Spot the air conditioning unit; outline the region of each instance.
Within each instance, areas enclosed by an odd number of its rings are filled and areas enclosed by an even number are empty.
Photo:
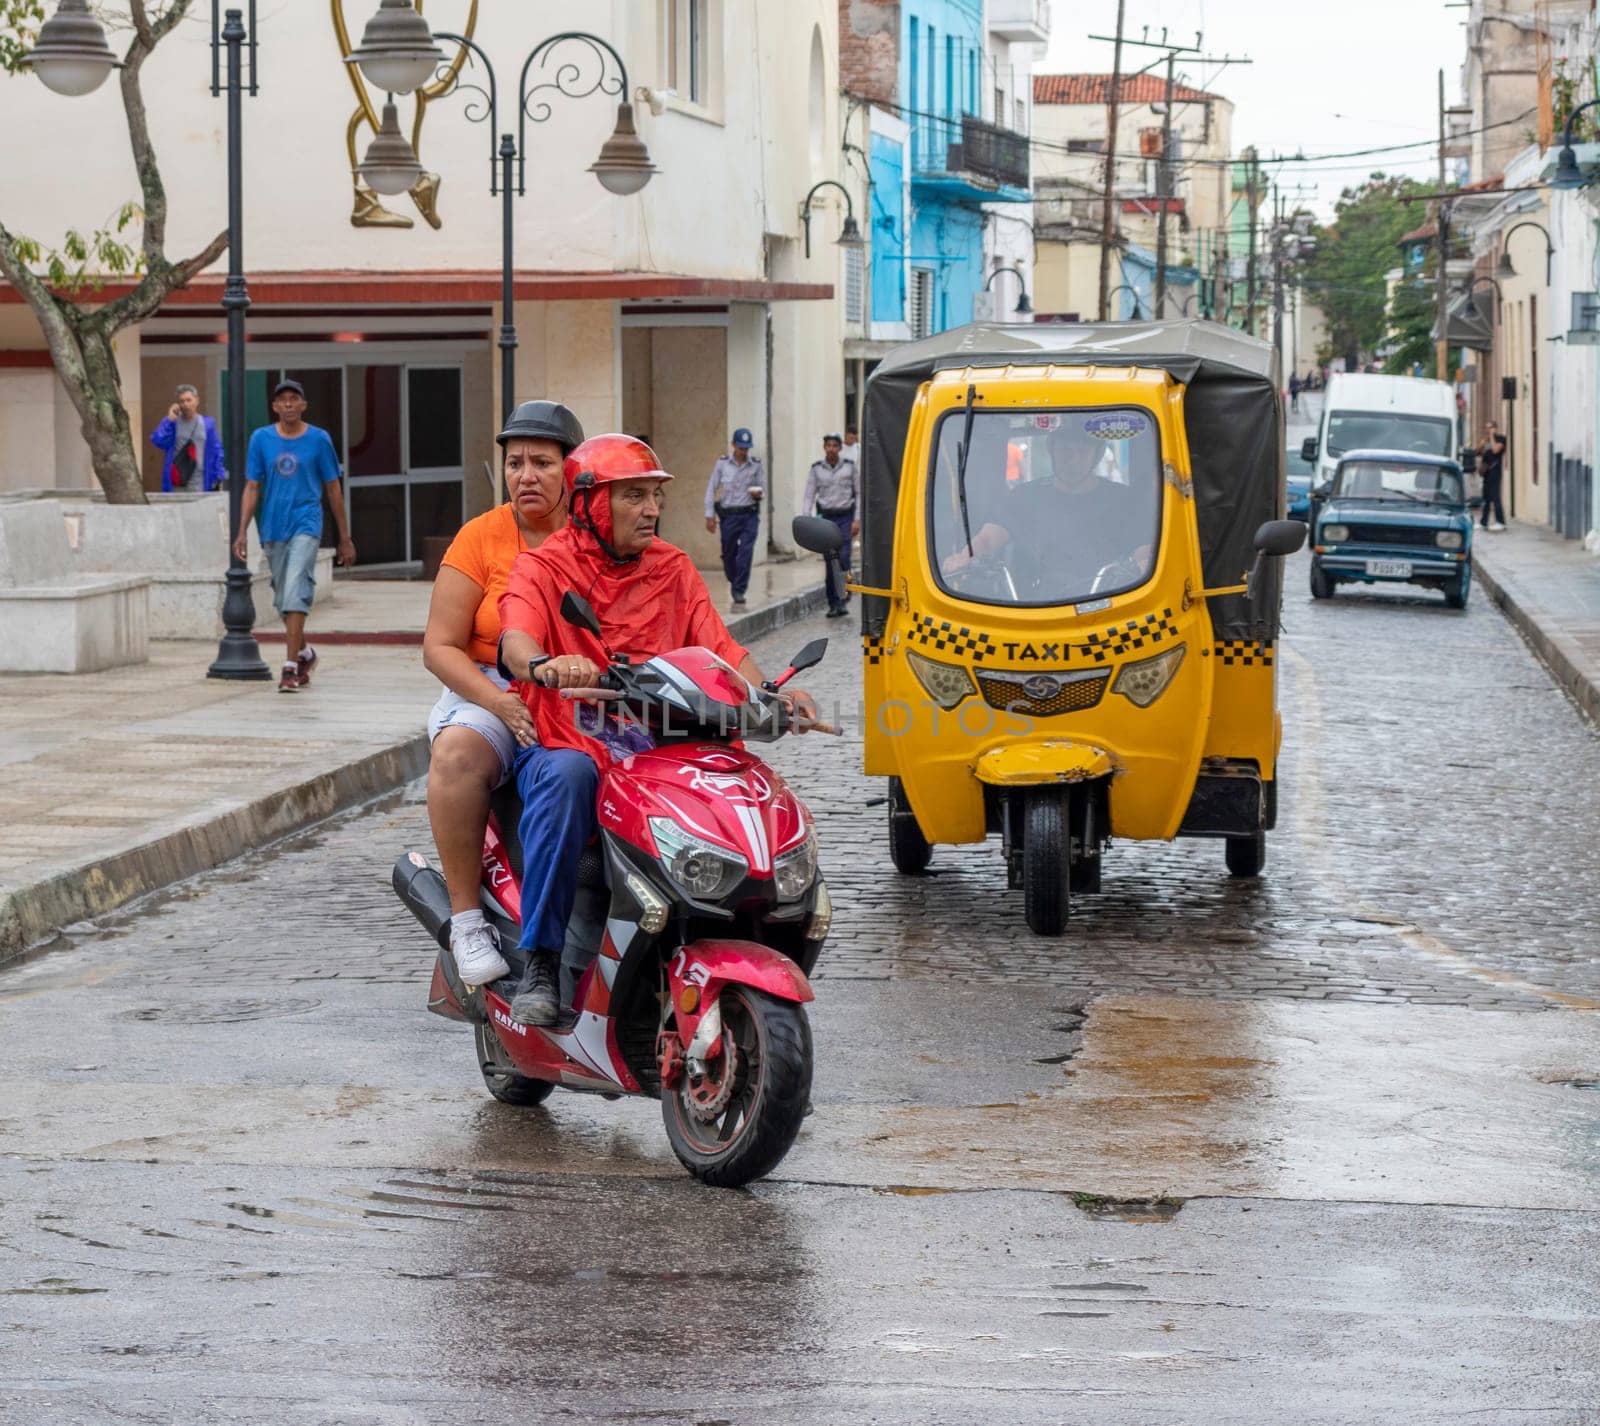
[[[1566,338],[1568,345],[1600,345],[1600,292],[1572,292],[1571,297],[1571,322]]]

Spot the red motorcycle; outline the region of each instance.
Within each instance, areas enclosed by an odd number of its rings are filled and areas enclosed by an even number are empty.
[[[513,973],[484,988],[463,985],[448,950],[450,907],[443,877],[414,850],[398,859],[391,880],[399,897],[441,946],[427,1000],[430,1011],[474,1024],[479,1065],[490,1094],[508,1104],[539,1105],[555,1089],[659,1097],[671,1147],[691,1174],[712,1185],[741,1186],[772,1171],[792,1145],[810,1101],[812,1041],[804,1005],[814,998],[808,979],[829,930],[833,907],[818,868],[812,815],[780,777],[742,744],[773,741],[791,730],[790,711],[776,694],[796,673],[821,661],[827,640],[808,643],[781,676],[756,689],[709,649],[690,646],[632,665],[625,655],[610,654],[606,685],[621,696],[604,714],[616,760],[601,776],[597,798],[599,836],[582,857],[578,898],[561,962],[561,1018],[547,1029],[513,1021],[509,1006],[528,968],[527,952],[520,950],[520,797],[510,784],[495,794],[483,852],[482,899]],[[586,602],[569,592],[562,616],[600,636],[599,624]]]

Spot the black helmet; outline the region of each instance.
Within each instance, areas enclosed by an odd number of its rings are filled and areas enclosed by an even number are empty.
[[[503,450],[510,439],[550,439],[560,445],[564,457],[585,440],[583,428],[572,411],[563,404],[545,400],[525,401],[517,406],[496,438]]]

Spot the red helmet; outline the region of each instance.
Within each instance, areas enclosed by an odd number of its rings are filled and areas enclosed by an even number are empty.
[[[654,451],[643,440],[623,434],[613,433],[590,437],[574,448],[566,458],[563,469],[564,479],[569,492],[611,482],[638,479],[670,479],[675,478],[662,468]]]

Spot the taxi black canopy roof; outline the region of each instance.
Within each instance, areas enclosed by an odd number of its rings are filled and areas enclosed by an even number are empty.
[[[1140,367],[1165,371],[1186,386],[1184,406],[1206,586],[1238,585],[1254,559],[1253,536],[1263,522],[1284,516],[1285,450],[1276,359],[1272,344],[1207,320],[1054,324],[971,324],[902,346],[880,363],[867,385],[862,436],[862,583],[880,588],[891,586],[894,530],[904,448],[917,390],[937,372],[952,369],[1056,364]],[[1277,633],[1281,570],[1273,567],[1255,607],[1240,594],[1208,600],[1217,640],[1272,640]],[[880,637],[887,621],[887,600],[873,596],[864,600],[863,630]]]

